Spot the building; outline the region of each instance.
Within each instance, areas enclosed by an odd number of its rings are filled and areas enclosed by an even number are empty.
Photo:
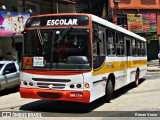
[[[158,57],[159,48],[160,44],[159,45],[160,35],[160,1],[158,0],[109,0],[110,7],[109,5],[108,8],[111,11],[107,14],[109,15],[111,13],[112,18],[113,18],[111,22],[112,22],[131,31],[136,33],[146,38],[147,40],[147,45],[148,53],[147,51],[148,60],[157,59]]]
[[[71,0],[14,0],[14,3],[13,0],[1,0],[0,3],[0,59],[4,58],[6,60],[11,60],[12,58],[12,56],[16,56],[18,62],[21,62],[22,51],[22,47],[23,37],[21,33],[24,29],[24,25],[29,16],[31,16],[41,14],[61,13],[71,12],[76,12],[75,7],[75,2]]]
[[[21,61],[22,49],[22,44],[23,38],[21,33],[23,29],[25,22],[29,16],[41,14],[64,13],[70,12],[77,13],[75,12],[82,13],[91,13],[108,20],[118,25],[136,33],[146,38],[147,40],[148,56],[148,60],[157,59],[157,55],[159,51],[160,27],[160,4],[159,0],[15,0],[13,3],[13,0],[5,0],[0,2],[0,58],[3,56],[7,60],[11,60],[12,56],[16,56],[18,61]],[[16,23],[19,22],[18,18],[22,18],[23,24]],[[9,16],[9,12],[12,16],[7,20],[7,16]]]
[[[108,0],[76,0],[76,12],[79,13],[90,13],[96,15],[100,17],[103,17],[103,8],[105,8],[107,2],[106,1]]]

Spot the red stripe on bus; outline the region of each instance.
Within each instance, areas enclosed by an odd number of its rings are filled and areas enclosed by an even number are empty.
[[[60,71],[46,70],[20,70],[23,72],[33,74],[46,75],[73,75],[86,73],[91,71],[90,70],[80,71]]]

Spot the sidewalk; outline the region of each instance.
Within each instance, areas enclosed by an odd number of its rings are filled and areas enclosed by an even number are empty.
[[[155,59],[157,60],[152,60],[148,61],[147,70],[147,71],[152,72],[158,72],[159,71],[160,72],[159,59]]]

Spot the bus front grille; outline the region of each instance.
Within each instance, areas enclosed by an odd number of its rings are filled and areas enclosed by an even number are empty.
[[[64,84],[50,83],[37,83],[37,86],[40,88],[53,89],[64,89],[66,85]]]
[[[32,78],[33,81],[37,81],[41,82],[39,81],[44,82],[62,82],[67,83],[71,81],[70,79],[53,79],[39,78]]]
[[[32,78],[32,79],[37,85],[37,87],[44,89],[64,89],[65,88],[67,83],[71,81],[70,79],[58,79],[44,78]]]
[[[57,99],[61,97],[63,95],[60,93],[50,93],[44,92],[46,93],[42,92],[39,92],[37,93],[40,97],[45,98],[52,98]]]

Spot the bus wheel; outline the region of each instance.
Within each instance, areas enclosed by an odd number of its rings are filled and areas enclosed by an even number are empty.
[[[136,72],[134,84],[134,85],[136,88],[139,84],[139,72],[137,70]]]
[[[107,85],[106,84],[106,89],[104,98],[104,102],[110,102],[111,98],[112,100],[113,92],[113,85],[111,80],[109,78]]]

